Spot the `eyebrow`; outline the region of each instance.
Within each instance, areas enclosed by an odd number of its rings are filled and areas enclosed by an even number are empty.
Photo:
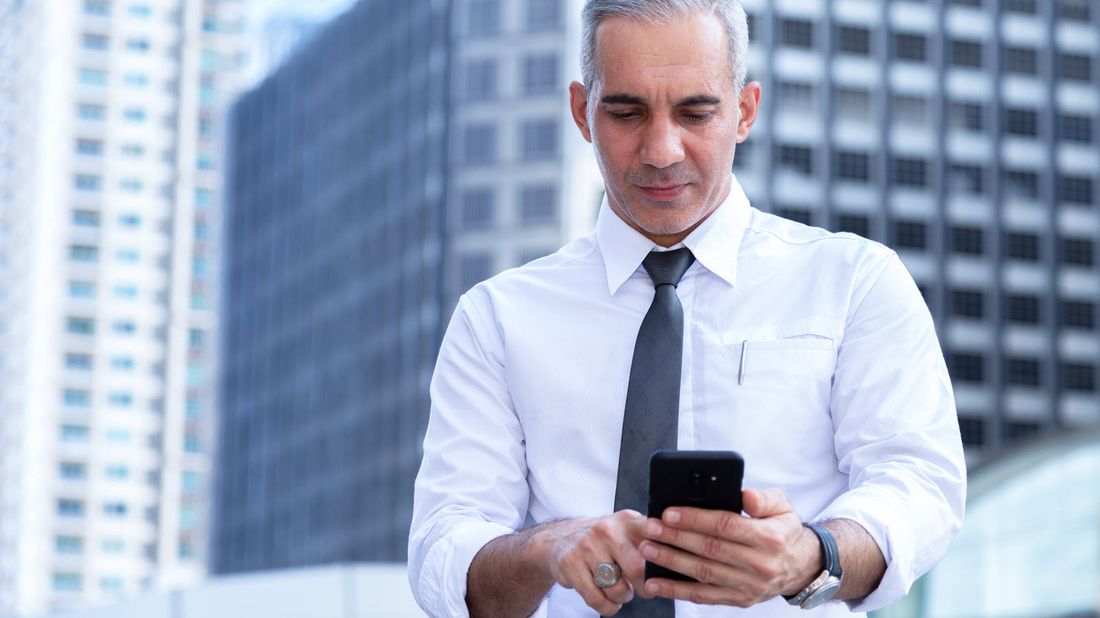
[[[638,105],[645,106],[649,103],[645,98],[633,95],[625,94],[611,94],[601,98],[601,103],[608,105]],[[721,103],[721,99],[717,97],[709,95],[693,95],[677,101],[674,105],[676,107],[687,107],[717,105]]]

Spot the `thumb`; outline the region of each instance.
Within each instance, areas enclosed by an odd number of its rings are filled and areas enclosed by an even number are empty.
[[[793,512],[793,507],[780,489],[771,488],[762,491],[758,490],[747,489],[742,492],[742,503],[744,512],[754,518],[767,518]]]

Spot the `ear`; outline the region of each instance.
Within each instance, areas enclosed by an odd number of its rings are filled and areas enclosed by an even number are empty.
[[[759,102],[761,94],[761,85],[754,81],[745,85],[742,90],[739,105],[740,116],[737,131],[737,137],[736,142],[741,143],[747,138],[752,127],[756,119],[759,108]]]
[[[588,123],[587,112],[588,102],[587,98],[588,94],[586,89],[581,83],[574,81],[569,85],[570,103],[571,111],[574,121],[581,133],[584,139],[590,143],[592,142],[591,131]]]

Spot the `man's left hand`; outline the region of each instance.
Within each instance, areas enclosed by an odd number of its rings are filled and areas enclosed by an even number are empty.
[[[660,520],[651,518],[644,528],[646,539],[640,547],[647,560],[695,578],[699,582],[687,582],[657,578],[646,580],[646,592],[652,595],[689,601],[700,604],[716,604],[748,607],[781,594],[794,594],[809,584],[820,571],[821,558],[820,547],[813,533],[803,528],[801,520],[781,490],[770,489],[765,491],[745,490],[742,494],[743,509],[747,516],[739,513],[683,507],[668,508]]]

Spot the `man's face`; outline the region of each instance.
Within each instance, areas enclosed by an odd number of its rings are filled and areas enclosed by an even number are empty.
[[[728,193],[735,145],[746,137],[755,117],[760,85],[747,84],[739,102],[732,80],[727,38],[721,22],[715,15],[693,14],[670,24],[650,24],[620,16],[607,18],[597,29],[596,56],[601,71],[590,94],[576,81],[569,89],[574,118],[585,139],[593,143],[605,183],[609,204],[628,224],[660,244],[668,246],[677,243],[722,202]]]

